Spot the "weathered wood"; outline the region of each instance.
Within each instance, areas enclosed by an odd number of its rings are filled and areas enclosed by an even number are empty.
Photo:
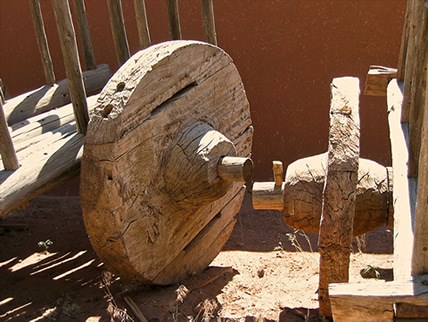
[[[2,158],[4,169],[9,170],[15,170],[19,168],[19,165],[14,146],[11,137],[7,124],[3,107],[3,103],[1,97],[2,90],[0,87],[0,154]]]
[[[243,182],[247,184],[251,184],[252,175],[253,169],[253,163],[250,158],[226,156],[219,159],[217,169],[217,173],[220,178],[225,181],[234,181]]]
[[[330,110],[330,123],[327,174],[323,191],[323,202],[319,236],[320,269],[319,292],[320,314],[326,317],[331,317],[330,302],[328,292],[328,284],[336,282],[347,282],[349,277],[349,263],[351,243],[352,242],[358,172],[359,156],[359,78],[344,77],[334,79],[331,86],[332,96]]]
[[[411,1],[406,1],[406,8],[403,27],[402,37],[400,45],[399,56],[398,62],[397,65],[397,80],[402,81],[404,80],[405,68],[406,59],[408,47],[409,37],[410,19]]]
[[[276,185],[275,182],[254,182],[252,190],[252,204],[254,209],[259,210],[275,210],[282,211],[284,208],[284,192],[285,188],[284,184]]]
[[[410,34],[411,40],[409,44],[411,50],[408,53],[406,63],[410,65],[409,70],[406,69],[406,75],[404,85],[403,108],[408,109],[409,113],[409,175],[415,178],[418,174],[419,155],[421,146],[422,123],[424,116],[424,110],[428,62],[428,8],[423,1],[413,1],[411,16],[411,30]],[[406,76],[408,71],[409,77]]]
[[[96,69],[97,67],[89,30],[89,26],[86,11],[85,4],[84,0],[74,0],[74,6],[81,38],[83,47],[86,66],[88,70]]]
[[[212,44],[217,46],[217,38],[215,24],[214,13],[213,0],[201,0],[202,14],[202,18],[204,30],[207,41],[208,42]]]
[[[375,96],[387,96],[387,91],[386,91],[388,83],[391,79],[396,78],[397,73],[397,69],[381,66],[377,66],[371,65],[367,74],[364,91],[364,95]]]
[[[273,173],[274,181],[276,186],[281,186],[284,180],[284,176],[283,165],[281,161],[273,161]]]
[[[359,321],[376,322],[392,322],[394,319],[394,305],[407,304],[424,307],[428,307],[428,275],[422,275],[408,281],[395,281],[389,282],[338,284],[331,284],[329,289],[334,321],[347,322]]]
[[[64,79],[53,85],[46,85],[30,92],[25,93],[8,100],[4,106],[6,119],[9,125],[18,124],[16,123],[22,122],[34,116],[70,103],[71,101],[68,84],[68,80]],[[93,95],[99,93],[105,85],[112,74],[112,73],[108,65],[104,64],[102,65],[98,65],[97,69],[83,72],[83,77],[85,89],[87,95]]]
[[[415,214],[417,183],[417,179],[408,177],[408,169],[407,165],[408,159],[408,127],[407,123],[401,123],[403,92],[402,84],[393,79],[389,84],[387,89],[388,93],[387,99],[388,111],[388,119],[390,135],[393,175],[393,185],[394,189],[393,193],[394,215],[394,280],[407,280],[411,278],[412,274],[412,265],[414,237],[413,227]]]
[[[201,271],[218,253],[231,233],[244,191],[242,183],[230,183],[230,189],[219,199],[195,207],[198,195],[187,195],[191,203],[175,199],[174,194],[168,193],[173,173],[193,173],[192,164],[187,165],[188,169],[174,169],[172,163],[167,167],[174,146],[181,141],[192,126],[198,123],[208,124],[232,143],[238,156],[246,157],[250,154],[252,131],[249,107],[241,79],[229,56],[216,47],[203,43],[188,41],[173,41],[152,46],[136,54],[124,64],[112,78],[100,95],[99,104],[91,119],[85,143],[81,177],[81,196],[84,221],[94,249],[109,269],[118,274],[124,279],[146,283],[167,284],[176,282],[188,275]],[[199,190],[189,184],[189,191]],[[184,177],[178,174],[174,180]]]
[[[87,124],[89,120],[88,109],[86,98],[86,94],[83,81],[82,72],[79,59],[76,37],[72,21],[69,4],[68,0],[53,0],[51,1],[54,11],[55,19],[57,25],[60,43],[69,87],[72,104],[76,121],[77,131],[80,133],[85,134],[87,129]]]
[[[143,49],[146,48],[151,45],[151,41],[150,34],[148,26],[145,2],[144,0],[134,0],[134,5],[136,17],[137,27],[140,47]]]
[[[178,40],[182,39],[181,28],[180,24],[179,9],[178,0],[166,0],[168,12],[169,21],[170,33],[173,40]]]
[[[428,320],[428,306],[412,305],[414,304],[404,303],[395,303],[394,311],[396,319],[397,318],[402,318],[423,319]]]
[[[40,4],[40,0],[29,0],[30,8],[31,13],[35,30],[36,38],[38,46],[42,61],[45,77],[47,84],[55,84],[55,77],[53,65],[49,49],[48,42],[45,30]]]
[[[7,171],[0,167],[0,218],[14,209],[26,204],[31,200],[79,173],[81,155],[84,138],[82,134],[77,134],[73,114],[72,104],[31,118],[27,124],[11,132],[13,141],[16,146],[25,145],[25,148],[18,149],[17,156],[21,166],[13,172]],[[88,98],[89,108],[93,110],[98,96]]]
[[[122,65],[129,59],[130,55],[129,47],[126,32],[121,1],[122,0],[108,0],[108,5],[110,21],[113,38],[117,59],[119,65]]]

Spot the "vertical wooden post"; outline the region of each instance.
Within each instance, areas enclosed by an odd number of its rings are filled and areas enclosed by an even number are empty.
[[[72,101],[73,109],[76,120],[77,131],[82,134],[86,134],[87,126],[89,119],[86,97],[81,68],[79,58],[75,32],[72,21],[69,4],[68,0],[51,0],[54,11],[64,63],[67,77],[69,85],[70,95]]]
[[[217,39],[215,26],[214,11],[213,4],[213,0],[201,0],[202,13],[202,17],[203,25],[207,41],[213,45],[217,45]]]
[[[108,5],[111,27],[117,58],[119,65],[122,65],[129,59],[130,55],[129,47],[125,27],[122,7],[121,0],[108,0]]]
[[[150,46],[151,42],[147,19],[146,9],[144,0],[134,0],[134,4],[136,16],[137,27],[139,39],[139,43],[141,48],[146,48]]]
[[[19,168],[19,164],[8,127],[3,107],[4,100],[3,99],[3,91],[0,86],[0,154],[2,157],[3,165],[6,170],[15,170]]]
[[[170,32],[173,40],[178,40],[182,39],[181,29],[180,24],[179,10],[178,5],[178,0],[166,0],[167,2],[168,14],[169,18]]]
[[[275,186],[282,186],[282,184],[284,180],[284,176],[283,163],[280,161],[273,161],[273,171]]]
[[[83,47],[85,60],[87,69],[91,70],[96,68],[96,62],[94,54],[93,49],[92,43],[90,35],[88,22],[84,0],[74,0],[74,6],[77,17],[78,24]]]
[[[323,192],[322,211],[319,235],[320,268],[319,285],[319,297],[320,313],[325,317],[332,317],[328,289],[329,283],[335,283],[348,282],[350,251],[353,233],[353,228],[359,160],[359,113],[358,109],[359,91],[359,78],[344,77],[333,79],[331,87],[332,95],[330,111],[330,125],[327,173]]]
[[[29,0],[30,8],[31,13],[35,30],[36,38],[38,46],[42,61],[45,77],[47,84],[51,84],[55,83],[55,76],[54,72],[53,65],[50,53],[46,34],[42,14],[40,4],[40,0]]]
[[[406,9],[403,27],[402,37],[400,46],[399,57],[397,67],[397,78],[399,81],[403,81],[405,72],[406,58],[408,47],[409,38],[410,18],[411,5],[411,1],[407,1],[406,4]]]

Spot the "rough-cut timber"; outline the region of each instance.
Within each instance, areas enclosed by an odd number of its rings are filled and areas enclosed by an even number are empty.
[[[130,56],[129,46],[128,43],[125,26],[124,20],[121,0],[107,0],[111,27],[118,64],[121,65],[125,63]]]
[[[208,42],[214,45],[217,45],[217,37],[216,33],[215,24],[214,11],[213,0],[201,0],[202,16],[202,20],[205,34],[207,41]]]
[[[4,112],[3,105],[2,93],[2,89],[0,87],[0,153],[3,163],[4,169],[9,170],[16,170],[19,166],[19,165],[15,150],[7,124]]]
[[[364,90],[364,95],[375,96],[387,96],[387,88],[388,82],[392,79],[397,77],[397,69],[388,67],[371,65],[367,74]]]
[[[329,283],[347,282],[349,277],[349,268],[350,248],[352,239],[358,174],[359,154],[359,79],[350,77],[334,78],[331,87],[332,96],[330,110],[330,125],[327,170],[327,174],[323,191],[322,211],[319,235],[320,269],[319,292],[318,296],[321,316],[332,317],[328,289]]]
[[[107,84],[100,96],[96,110],[90,121],[84,149],[81,178],[81,198],[85,224],[94,249],[108,267],[124,279],[143,283],[170,284],[203,270],[219,252],[231,233],[244,193],[243,182],[222,183],[212,175],[221,157],[230,153],[240,157],[248,157],[251,149],[252,131],[249,107],[241,79],[229,56],[215,46],[191,41],[172,41],[150,47],[136,54],[123,65]],[[217,184],[223,187],[217,189],[210,188]]]
[[[168,12],[169,21],[170,33],[171,35],[173,40],[178,40],[182,39],[180,20],[178,0],[166,0]]]
[[[91,70],[92,69],[96,69],[97,67],[91,39],[90,34],[89,27],[84,0],[74,0],[74,6],[77,18],[78,25],[80,33],[80,37],[82,41],[82,45],[83,47],[85,60],[87,69]]]
[[[428,275],[421,275],[410,280],[404,281],[399,281],[371,283],[331,284],[329,289],[334,321],[345,322],[363,321],[366,322],[385,322],[400,321],[393,318],[420,318],[415,321],[422,321],[423,317],[427,318],[428,296]]]
[[[62,80],[57,83],[43,86],[30,92],[25,93],[10,99],[4,104],[4,109],[7,122],[10,126],[17,123],[22,122],[34,116],[70,103],[71,101],[68,84],[68,80]],[[107,64],[97,65],[97,69],[83,72],[83,79],[87,95],[90,96],[99,93],[112,75],[112,72]]]
[[[147,48],[151,43],[151,39],[149,30],[148,26],[146,10],[145,4],[145,0],[134,0],[134,4],[136,19],[138,34],[139,38],[139,42],[141,49]]]
[[[78,174],[84,136],[76,133],[72,104],[36,116],[27,120],[25,124],[20,123],[15,126],[9,128],[20,165],[18,169],[12,172],[0,167],[0,218],[12,210],[24,205],[34,198],[63,182],[67,179]],[[93,109],[98,96],[88,98],[89,110]]]

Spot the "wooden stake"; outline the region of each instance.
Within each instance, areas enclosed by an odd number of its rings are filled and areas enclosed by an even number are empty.
[[[349,265],[350,251],[353,233],[353,228],[359,160],[359,108],[358,104],[359,94],[359,83],[358,78],[345,77],[333,79],[331,87],[332,95],[330,111],[330,128],[328,154],[328,168],[323,193],[323,202],[319,236],[320,269],[319,294],[320,314],[325,317],[332,317],[328,290],[329,283],[348,282],[349,274]]]
[[[112,32],[117,58],[119,65],[123,65],[127,61],[130,56],[129,46],[128,43],[124,21],[123,12],[122,7],[121,0],[108,0],[108,6],[111,26]]]
[[[134,0],[134,4],[136,17],[137,27],[139,39],[139,43],[141,48],[146,48],[150,46],[151,42],[150,34],[148,26],[145,2],[144,0]]]
[[[88,22],[84,0],[74,0],[74,5],[81,37],[84,53],[85,60],[87,69],[91,70],[97,68],[91,39],[90,35]]]
[[[280,186],[282,185],[284,176],[283,165],[281,161],[273,161],[273,174],[274,178],[275,186]]]
[[[179,10],[178,5],[178,0],[166,0],[167,2],[168,14],[169,18],[170,30],[171,35],[173,40],[178,40],[182,39],[181,29],[180,24]]]
[[[37,42],[42,61],[45,77],[47,84],[51,84],[55,83],[55,76],[54,72],[53,65],[50,53],[46,34],[42,14],[40,4],[40,0],[29,0],[30,8],[34,25],[36,37]]]
[[[3,108],[3,103],[0,97],[0,154],[1,154],[4,167],[7,170],[15,170],[19,168],[19,164],[8,127],[7,124]],[[0,93],[2,90],[0,87]]]
[[[68,0],[52,0],[51,2],[54,10],[55,18],[58,30],[59,38],[66,72],[69,83],[70,94],[76,120],[76,125],[78,133],[86,134],[87,124],[89,120],[88,109],[85,90],[83,81],[81,68],[79,59],[76,38],[71,16],[69,4]]]
[[[250,182],[252,177],[253,163],[250,158],[239,157],[235,157],[225,156],[227,157],[222,157],[219,161],[217,168],[217,172],[219,177],[226,181],[246,182]]]
[[[215,26],[214,11],[213,4],[213,0],[201,0],[202,12],[202,17],[203,25],[207,41],[213,45],[217,45],[217,39]]]

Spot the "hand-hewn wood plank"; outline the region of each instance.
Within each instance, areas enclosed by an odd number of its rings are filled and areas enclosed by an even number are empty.
[[[422,275],[408,281],[376,282],[371,283],[331,284],[329,289],[334,321],[347,322],[361,321],[370,322],[392,322],[394,318],[394,304],[399,303],[416,305],[417,306],[428,306],[428,275]]]
[[[48,42],[45,30],[42,14],[40,4],[40,0],[29,0],[30,8],[35,29],[36,37],[37,42],[42,61],[45,77],[47,84],[51,84],[55,83],[55,76],[51,57],[49,49]]]
[[[407,280],[411,278],[412,274],[412,264],[414,237],[413,227],[415,215],[416,196],[417,182],[415,178],[408,178],[408,127],[407,123],[401,123],[403,92],[402,84],[393,79],[389,84],[387,89],[388,93],[387,100],[392,160],[393,178],[393,194],[394,216],[394,276],[395,280]]]
[[[86,11],[85,4],[84,0],[74,0],[74,6],[77,18],[77,20],[83,47],[85,60],[87,69],[91,70],[97,68],[96,62],[91,39]]]
[[[129,47],[126,32],[121,1],[122,0],[108,0],[108,5],[110,21],[113,38],[117,58],[119,65],[122,65],[129,59],[130,55]]]
[[[170,30],[171,35],[173,40],[178,40],[182,39],[181,28],[180,24],[179,9],[178,0],[166,0],[167,4],[168,13]]]
[[[338,282],[347,282],[349,277],[349,265],[350,251],[353,233],[353,225],[354,219],[359,160],[359,78],[344,77],[334,79],[331,86],[332,96],[330,110],[330,126],[327,171],[323,193],[323,203],[319,235],[320,268],[319,295],[320,313],[325,317],[331,317],[331,311],[328,290],[328,284]]]
[[[0,155],[1,155],[4,167],[7,170],[15,170],[19,168],[19,165],[14,146],[11,137],[7,124],[3,107],[3,101],[1,97],[2,90],[0,87]]]
[[[217,38],[215,24],[214,13],[213,0],[201,0],[202,14],[202,18],[204,30],[207,41],[208,42],[214,45],[217,45]]]
[[[137,27],[139,39],[139,43],[141,48],[146,48],[151,45],[151,41],[150,34],[148,26],[146,10],[145,1],[143,0],[134,0],[134,5],[136,17]]]
[[[83,81],[82,72],[79,59],[76,37],[72,21],[69,4],[68,0],[53,0],[51,1],[54,11],[55,18],[58,30],[59,37],[67,78],[69,82],[69,86],[70,94],[76,121],[77,131],[80,133],[85,134],[87,129],[87,124],[89,120],[88,109],[86,98],[86,94]]]
[[[375,96],[387,96],[387,91],[386,91],[388,83],[391,79],[396,78],[397,73],[397,69],[380,66],[375,66],[371,65],[369,69],[366,79],[364,90],[364,95]]]
[[[5,103],[4,108],[7,122],[10,126],[21,122],[25,123],[27,119],[45,112],[70,103],[71,101],[67,78],[51,85],[46,85],[30,92],[25,93],[10,99]],[[85,89],[88,96],[96,94],[100,92],[110,78],[112,73],[108,65],[104,64],[97,66],[97,69],[83,72],[83,77]]]

